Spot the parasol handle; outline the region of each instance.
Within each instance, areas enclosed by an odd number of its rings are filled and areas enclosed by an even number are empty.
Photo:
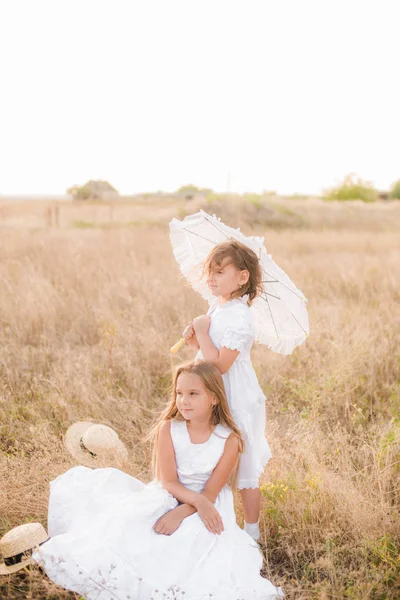
[[[186,342],[186,340],[182,338],[181,338],[177,343],[170,348],[170,352],[174,354],[176,353],[183,347]]]

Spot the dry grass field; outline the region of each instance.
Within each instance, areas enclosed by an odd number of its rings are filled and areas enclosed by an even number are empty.
[[[207,209],[250,234],[264,234],[268,250],[309,299],[311,337],[289,357],[277,356],[263,346],[254,347],[253,359],[261,384],[267,395],[268,437],[274,456],[263,475],[262,535],[266,575],[284,590],[287,600],[332,599],[399,600],[400,590],[400,203],[368,205],[273,199],[268,203],[214,202]],[[169,350],[190,318],[207,310],[203,301],[181,281],[168,241],[167,221],[174,215],[181,216],[199,207],[151,204],[146,206],[123,202],[115,206],[59,204],[58,217],[47,210],[57,204],[2,202],[0,213],[0,536],[12,527],[34,519],[45,524],[50,481],[75,463],[63,450],[62,435],[73,421],[90,419],[114,426],[131,451],[130,474],[149,481],[150,450],[141,440],[165,400],[170,379],[171,360]],[[0,579],[0,599],[73,599],[79,596],[56,587],[35,568]],[[189,358],[184,350],[179,358]]]

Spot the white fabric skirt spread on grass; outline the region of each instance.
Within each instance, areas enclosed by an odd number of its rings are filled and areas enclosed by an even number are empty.
[[[117,469],[110,468],[93,470],[80,466],[71,469],[52,482],[49,505],[48,530],[51,538],[32,555],[53,581],[66,589],[76,592],[88,600],[270,600],[282,597],[282,592],[266,579],[260,576],[262,557],[257,543],[236,524],[232,490],[227,485],[222,489],[215,503],[224,523],[225,531],[220,535],[211,534],[205,527],[197,513],[185,519],[175,533],[170,536],[158,535],[152,528],[159,517],[177,506],[177,501],[156,480],[147,485]],[[171,434],[175,450],[179,480],[187,487],[196,491],[201,491],[222,455],[229,431],[219,424],[205,444],[191,444],[185,421],[172,421]]]

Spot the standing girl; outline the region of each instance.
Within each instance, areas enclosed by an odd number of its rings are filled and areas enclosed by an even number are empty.
[[[156,479],[147,485],[115,468],[90,469],[82,466],[71,469],[52,482],[49,506],[49,532],[51,539],[40,546],[33,556],[54,582],[81,595],[87,600],[206,600],[272,600],[282,596],[282,592],[260,574],[262,557],[257,545],[236,523],[232,491],[228,482],[232,478],[242,445],[241,436],[230,414],[221,375],[215,365],[203,360],[178,367],[175,375],[170,403],[156,425],[154,451]]]
[[[203,275],[207,276],[207,283],[213,296],[208,313],[196,318],[186,328],[182,336],[198,352],[196,358],[201,358],[213,362],[222,374],[229,405],[233,419],[241,432],[245,443],[245,449],[240,460],[238,476],[238,487],[241,491],[245,522],[245,530],[255,539],[259,538],[259,523],[260,501],[259,479],[265,465],[272,455],[265,437],[266,416],[265,411],[265,396],[260,387],[251,361],[250,352],[254,338],[254,329],[250,307],[253,301],[262,290],[262,273],[256,253],[245,245],[235,240],[231,240],[215,246],[208,256],[204,264]]]

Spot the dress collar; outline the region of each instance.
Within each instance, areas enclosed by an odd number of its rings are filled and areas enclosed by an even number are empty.
[[[217,306],[220,308],[224,308],[234,305],[232,304],[240,303],[248,305],[249,294],[246,294],[239,298],[235,298],[224,303],[221,303],[219,299],[217,299]]]

